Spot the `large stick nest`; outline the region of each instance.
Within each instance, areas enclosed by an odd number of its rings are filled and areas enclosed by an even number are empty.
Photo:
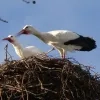
[[[1,100],[100,100],[100,80],[98,76],[99,75],[92,75],[91,76],[89,67],[84,66],[78,63],[76,64],[68,60],[56,59],[50,58],[52,59],[46,58],[41,59],[34,57],[30,57],[30,58],[22,60],[14,61],[9,61],[1,65],[0,70],[0,94]]]

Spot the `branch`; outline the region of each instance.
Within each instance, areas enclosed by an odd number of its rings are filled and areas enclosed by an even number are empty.
[[[31,3],[29,1],[23,0],[22,1],[28,4]]]
[[[7,23],[9,22],[5,20],[1,18],[0,17],[0,21]]]
[[[26,0],[21,0],[24,2],[28,4],[31,2]],[[32,1],[33,4],[36,4],[36,1]]]
[[[9,61],[10,58],[12,61],[12,57],[8,51],[8,43],[4,48],[6,54],[6,58],[5,61]],[[10,57],[8,59],[8,54]]]

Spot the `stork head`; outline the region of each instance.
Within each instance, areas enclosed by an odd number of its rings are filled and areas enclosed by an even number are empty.
[[[18,34],[15,36],[19,36],[23,34],[28,35],[33,33],[31,32],[35,30],[34,29],[31,25],[25,25],[21,31],[17,33]]]
[[[16,40],[16,38],[14,36],[10,35],[9,36],[1,40],[6,40],[10,42],[10,43],[14,43]]]

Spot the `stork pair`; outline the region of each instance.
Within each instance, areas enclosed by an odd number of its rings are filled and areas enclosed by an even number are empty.
[[[74,51],[90,51],[96,48],[96,44],[95,40],[89,37],[85,37],[74,32],[66,30],[57,30],[46,32],[40,32],[34,28],[30,25],[27,25],[23,27],[23,29],[19,32],[18,32],[16,36],[19,36],[23,34],[28,35],[32,34],[33,35],[35,36],[45,43],[53,47],[49,52],[50,52],[56,49],[56,51],[57,49],[59,53],[61,57],[61,58],[65,59],[66,52],[71,51],[69,52]]]

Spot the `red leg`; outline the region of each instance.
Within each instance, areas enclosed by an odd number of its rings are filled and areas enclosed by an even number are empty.
[[[61,56],[63,60],[64,58],[65,60],[65,52],[63,51]]]
[[[63,59],[65,59],[65,52],[63,55]]]
[[[62,54],[62,58],[63,60],[63,56]]]
[[[52,51],[56,49],[54,48],[53,48],[49,50],[46,54],[50,53]]]
[[[62,54],[62,59],[65,59],[65,53]]]

